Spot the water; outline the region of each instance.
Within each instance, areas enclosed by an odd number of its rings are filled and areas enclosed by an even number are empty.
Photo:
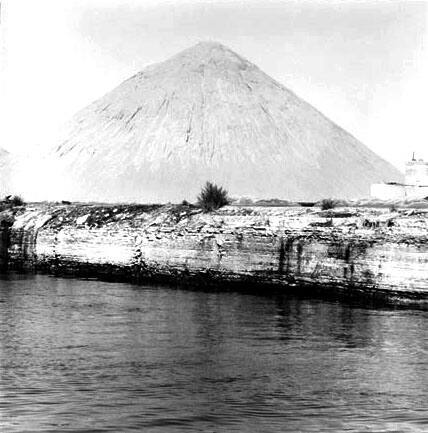
[[[428,312],[415,310],[371,309],[324,301],[233,293],[212,293],[91,281],[59,279],[43,276],[21,277],[0,277],[0,432],[87,432],[122,432],[133,431],[156,432],[182,431],[191,432],[257,432],[428,431],[428,399],[427,334]]]

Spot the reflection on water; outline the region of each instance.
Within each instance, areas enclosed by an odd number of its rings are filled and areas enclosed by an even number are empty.
[[[21,277],[0,278],[0,430],[7,432],[37,431],[110,432],[138,431],[153,432],[178,431],[194,432],[245,431],[309,432],[332,431],[428,431],[427,312],[413,310],[367,309],[337,303],[273,296],[268,297],[235,293],[210,293],[102,282],[58,279],[43,276]]]

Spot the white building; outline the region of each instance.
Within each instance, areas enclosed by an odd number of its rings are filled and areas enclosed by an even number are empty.
[[[412,160],[406,163],[405,172],[405,180],[403,184],[394,182],[374,184],[371,187],[371,197],[384,200],[400,200],[423,199],[428,197],[428,162],[423,161],[422,159],[416,160],[413,154]]]

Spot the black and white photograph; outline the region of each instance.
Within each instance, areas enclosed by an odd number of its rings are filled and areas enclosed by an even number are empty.
[[[0,433],[167,432],[428,433],[428,0],[0,0]]]

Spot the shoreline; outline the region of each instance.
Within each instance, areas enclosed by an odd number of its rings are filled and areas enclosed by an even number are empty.
[[[0,257],[10,270],[39,272],[56,275],[142,283],[149,282],[196,286],[237,290],[278,291],[284,293],[303,294],[316,293],[323,297],[340,296],[401,304],[428,305],[428,211],[421,209],[392,211],[385,209],[337,208],[325,212],[316,208],[228,206],[212,213],[204,213],[193,205],[155,205],[31,204],[17,210],[7,229],[7,249],[4,223],[2,230]]]

